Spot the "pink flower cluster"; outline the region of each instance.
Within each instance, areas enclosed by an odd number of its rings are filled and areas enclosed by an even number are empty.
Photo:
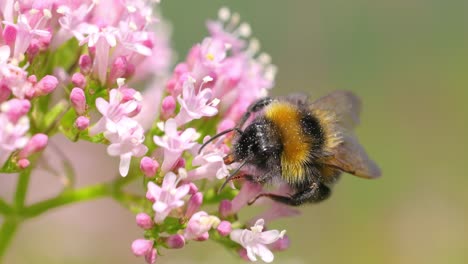
[[[259,52],[260,45],[257,39],[247,39],[251,33],[250,26],[246,23],[241,23],[238,13],[231,15],[227,8],[222,8],[219,12],[219,19],[215,21],[208,21],[209,36],[200,43],[192,47],[185,61],[177,65],[172,76],[167,85],[167,89],[171,96],[177,98],[182,108],[177,119],[180,125],[197,116],[213,116],[212,110],[207,107],[205,103],[208,98],[216,98],[222,102],[219,109],[223,114],[223,118],[231,123],[236,122],[252,102],[259,98],[266,96],[267,90],[273,87],[276,68],[271,62],[269,55]],[[193,85],[199,95],[196,99],[186,91],[189,85]],[[209,86],[211,90],[202,89]],[[200,105],[206,106],[201,109]]]
[[[14,158],[18,167],[25,168],[29,166],[29,160],[27,159],[31,154],[41,151],[46,147],[48,139],[47,135],[38,133],[34,135],[30,138],[26,135],[29,131],[30,125],[28,114],[31,108],[31,99],[46,95],[50,93],[57,87],[58,81],[54,76],[47,75],[38,81],[36,75],[28,75],[27,71],[17,65],[18,61],[12,58],[10,47],[0,42],[0,83],[0,169],[10,157],[11,154],[20,149],[22,149]]]
[[[252,102],[265,95],[273,85],[276,68],[270,64],[269,56],[263,53],[258,54],[259,45],[257,40],[245,38],[250,35],[250,27],[245,23],[241,23],[238,14],[230,14],[228,9],[222,8],[219,13],[219,20],[207,23],[211,35],[192,48],[185,62],[178,64],[166,86],[168,95],[162,100],[160,117],[163,121],[157,123],[158,135],[152,138],[157,148],[150,155],[141,159],[140,168],[149,179],[146,197],[152,204],[152,211],[137,215],[137,225],[146,230],[156,229],[163,233],[155,237],[153,232],[145,232],[145,238],[135,240],[131,247],[135,255],[144,256],[148,263],[153,263],[161,246],[172,248],[180,248],[190,241],[205,241],[215,234],[231,243],[234,248],[241,248],[239,254],[254,262],[257,255],[265,262],[273,261],[273,251],[282,250],[288,247],[289,241],[282,231],[273,230],[263,231],[265,222],[278,218],[298,214],[298,211],[277,203],[269,202],[271,208],[249,221],[254,226],[250,229],[233,229],[233,225],[243,226],[236,219],[235,215],[263,190],[262,186],[248,182],[244,183],[238,194],[231,200],[223,200],[216,212],[208,213],[202,209],[206,187],[199,189],[200,183],[213,182],[226,177],[234,165],[225,165],[223,158],[229,153],[228,138],[222,137],[209,144],[198,154],[201,144],[197,141],[201,135],[206,134],[203,123],[193,123],[202,118],[219,116],[221,121],[217,125],[218,131],[233,127]],[[180,224],[176,233],[167,234],[163,231],[173,220],[177,218]],[[204,143],[210,137],[205,136]]]

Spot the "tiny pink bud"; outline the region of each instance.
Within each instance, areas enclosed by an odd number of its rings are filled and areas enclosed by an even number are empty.
[[[222,200],[220,203],[219,208],[219,212],[222,217],[226,217],[231,214],[232,206],[232,202],[229,200]]]
[[[4,85],[0,85],[0,103],[3,102],[9,98],[11,94],[11,90],[7,87],[9,86]]]
[[[136,239],[132,244],[131,246],[133,254],[137,256],[143,256],[145,255],[153,249],[153,243],[155,243],[151,240],[141,239]]]
[[[166,240],[167,246],[170,248],[176,249],[183,248],[185,245],[185,239],[182,235],[178,234],[177,234],[169,236]]]
[[[185,215],[186,218],[190,218],[193,214],[197,212],[201,206],[203,201],[203,194],[200,192],[198,192],[191,196],[191,197],[188,203]]]
[[[86,85],[86,79],[84,75],[82,73],[78,72],[72,75],[71,80],[74,86],[84,89],[84,88]]]
[[[92,65],[92,60],[90,56],[86,54],[82,55],[81,55],[79,59],[80,72],[84,75],[88,75],[91,71]]]
[[[79,116],[75,121],[74,125],[78,130],[82,131],[88,128],[90,123],[90,119],[84,116]]]
[[[176,102],[173,96],[168,96],[164,98],[162,102],[162,115],[166,118],[167,118],[173,115],[174,112],[176,107]]]
[[[18,167],[22,169],[23,169],[27,168],[30,164],[30,161],[28,159],[22,158],[24,159],[20,159],[17,164],[18,164]]]
[[[86,98],[83,90],[79,88],[75,87],[76,88],[73,88],[70,94],[70,99],[71,103],[77,114],[81,115],[85,113],[86,111]]]
[[[270,245],[269,246],[271,250],[279,251],[283,251],[289,248],[290,244],[290,240],[288,236],[286,235],[282,236],[284,237],[278,239],[278,240],[274,242]]]
[[[159,163],[151,158],[146,156],[141,159],[140,166],[141,171],[143,172],[146,177],[154,177],[156,172],[159,167]]]
[[[147,214],[145,213],[140,213],[136,215],[136,222],[138,226],[146,230],[150,229],[152,228],[154,224],[151,217]]]
[[[3,31],[3,39],[6,45],[13,45],[15,42],[17,34],[17,30],[14,26],[8,25],[6,25]]]
[[[193,195],[198,192],[198,187],[192,182],[190,182],[188,183],[189,187],[189,194],[192,195]]]
[[[19,156],[21,158],[25,158],[29,156],[34,153],[41,151],[47,146],[48,140],[48,136],[44,134],[40,133],[38,133],[31,137],[31,138],[23,149],[20,151]]]
[[[57,87],[58,83],[58,79],[54,76],[50,75],[46,75],[34,86],[35,94],[36,96],[45,95],[50,93]]]
[[[158,255],[157,254],[157,250],[153,248],[152,250],[148,252],[145,256],[145,259],[148,264],[155,264]]]
[[[28,113],[31,107],[31,104],[29,100],[23,99],[15,99],[17,98],[9,100],[1,105],[1,111],[5,113],[10,121],[14,123],[16,123],[20,118]]]
[[[117,79],[118,78],[124,77],[127,71],[127,64],[128,66],[127,59],[123,56],[118,56],[114,61],[111,67],[111,69],[109,75],[109,81],[110,83],[114,83]]]
[[[138,100],[141,98],[134,98],[136,97],[134,96],[139,97],[142,95],[137,95],[137,91],[135,89],[124,86],[125,87],[121,87],[119,90],[122,95],[122,98],[121,102],[123,103],[127,102],[131,100]]]
[[[218,233],[222,236],[226,236],[230,234],[232,230],[232,226],[230,222],[226,221],[221,221],[217,228]]]
[[[33,85],[35,85],[37,82],[37,76],[33,75],[29,75],[31,76],[28,76],[27,80]]]

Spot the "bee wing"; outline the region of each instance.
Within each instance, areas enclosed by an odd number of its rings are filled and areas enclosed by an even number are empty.
[[[375,162],[370,159],[364,149],[359,143],[356,137],[349,135],[345,135],[342,143],[341,143],[334,149],[334,153],[323,161],[323,163],[336,168],[340,170],[360,177],[369,179],[378,177],[381,175],[381,171]]]
[[[361,102],[359,98],[350,91],[335,91],[311,103],[312,108],[334,113],[336,116],[339,122],[344,128],[348,128],[353,129],[359,122],[359,117],[361,109]]]

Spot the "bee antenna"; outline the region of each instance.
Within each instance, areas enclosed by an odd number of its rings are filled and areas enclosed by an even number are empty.
[[[231,181],[234,177],[246,163],[247,161],[247,159],[243,161],[238,168],[227,177],[225,181],[222,185],[218,191],[218,194],[221,193],[221,192],[227,184],[227,183]]]
[[[221,132],[217,134],[204,143],[200,148],[198,152],[199,155],[203,149],[210,143],[216,139],[224,135],[233,131],[235,131],[240,134],[244,133],[237,127],[235,127]]]

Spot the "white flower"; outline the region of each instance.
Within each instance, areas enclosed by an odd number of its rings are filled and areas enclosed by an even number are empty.
[[[231,240],[242,245],[246,249],[248,258],[252,261],[257,261],[256,256],[259,256],[264,262],[271,263],[274,259],[274,255],[265,245],[271,244],[283,237],[286,231],[271,230],[262,232],[264,227],[264,219],[260,219],[256,221],[254,226],[249,229],[237,229],[232,231],[230,235]]]
[[[163,163],[161,167],[162,172],[168,172],[178,160],[184,151],[193,148],[197,143],[193,141],[199,136],[195,129],[191,128],[187,128],[186,130],[179,134],[177,130],[177,125],[175,119],[170,119],[165,122],[163,130],[164,130],[165,134],[163,137],[154,136],[153,139],[156,145],[164,148],[164,159]]]
[[[8,118],[6,114],[0,112],[0,169],[8,159],[11,153],[16,150],[24,147],[28,141],[28,139],[25,135],[29,128],[29,119],[25,116],[21,117],[16,123],[12,123]]]
[[[114,156],[120,156],[120,160],[119,171],[122,176],[126,176],[128,173],[132,156],[141,157],[146,153],[148,149],[143,143],[145,138],[143,128],[135,120],[128,118],[123,118],[120,122],[116,124],[117,129],[116,133],[109,132],[105,132],[104,136],[111,142],[107,149],[109,155]]]
[[[157,185],[153,182],[148,182],[148,192],[147,197],[154,201],[153,208],[154,212],[155,210],[154,222],[159,223],[163,222],[164,220],[169,214],[173,209],[178,208],[184,205],[183,197],[187,195],[190,189],[189,184],[184,184],[178,187],[177,186],[181,178],[176,176],[173,172],[168,172],[165,176],[161,187]]]
[[[114,133],[118,132],[117,131],[117,124],[122,118],[126,117],[135,110],[138,106],[138,101],[132,100],[122,103],[123,95],[118,89],[112,89],[109,94],[109,102],[108,102],[102,98],[96,98],[96,107],[103,116],[90,130],[89,134],[94,135],[98,133],[106,131]]]

